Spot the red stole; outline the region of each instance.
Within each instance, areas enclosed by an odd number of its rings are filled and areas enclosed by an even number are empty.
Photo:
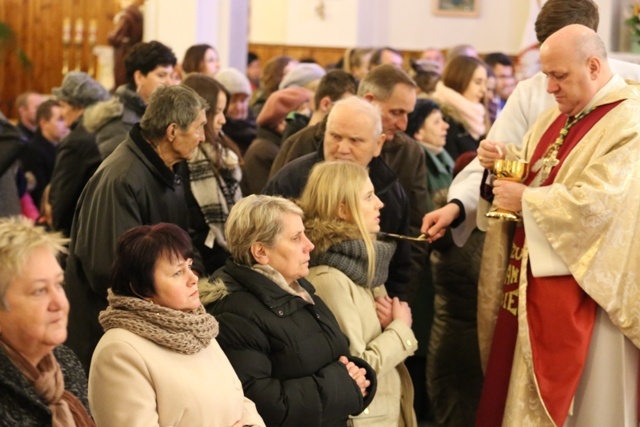
[[[535,376],[544,405],[556,425],[561,427],[565,421],[585,364],[595,319],[597,305],[580,287],[572,275],[534,278],[528,268],[527,306],[528,322]],[[490,427],[502,425],[515,349],[518,325],[517,311],[518,303],[518,287],[525,234],[524,226],[518,226],[515,231],[503,293],[503,302],[499,310],[476,421],[476,427]],[[558,164],[540,186],[550,185],[554,180],[565,159],[584,136],[603,116],[622,101],[620,101],[598,107],[573,126],[569,131],[557,155]],[[556,140],[567,119],[567,115],[561,114],[544,133],[529,162],[532,166],[544,155],[548,147]],[[528,186],[538,173],[531,171],[524,182]]]

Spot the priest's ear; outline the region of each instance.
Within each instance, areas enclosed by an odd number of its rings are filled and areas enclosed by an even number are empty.
[[[596,56],[592,56],[587,59],[587,64],[589,71],[590,77],[591,75],[592,80],[596,80],[600,74],[602,70],[602,64],[601,59]]]

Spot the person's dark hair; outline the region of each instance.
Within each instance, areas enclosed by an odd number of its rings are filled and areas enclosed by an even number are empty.
[[[390,51],[394,53],[395,54],[402,56],[402,52],[396,49],[386,46],[375,50],[371,56],[369,63],[369,68],[374,67],[380,65],[381,63],[382,54],[386,51]]]
[[[220,135],[213,134],[213,127],[209,124],[212,124],[214,120],[218,106],[218,96],[221,91],[225,93],[227,101],[223,109],[225,113],[230,99],[230,95],[226,89],[217,81],[213,78],[202,73],[192,73],[187,75],[181,84],[191,88],[207,102],[209,106],[206,110],[207,125],[205,127],[205,141],[210,142],[218,141],[224,147],[228,148],[235,152],[241,158],[241,152],[235,143],[228,138]],[[221,168],[223,163],[223,156],[219,155],[214,160],[218,168]],[[212,144],[216,152],[219,148],[217,144]]]
[[[314,96],[314,102],[316,109],[319,108],[320,102],[323,98],[328,96],[332,102],[336,102],[348,93],[356,95],[357,89],[357,83],[353,75],[345,71],[337,69],[334,69],[325,74],[320,81]]]
[[[46,121],[50,120],[53,114],[53,107],[60,107],[60,103],[56,100],[50,99],[45,101],[40,104],[36,111],[36,123],[39,124],[40,120]]]
[[[362,97],[368,93],[372,93],[376,100],[383,102],[391,97],[397,84],[403,84],[413,88],[417,87],[415,81],[404,71],[390,64],[385,64],[376,67],[367,73],[359,85],[358,90],[358,96]]]
[[[131,89],[135,89],[135,82],[134,77],[135,71],[139,71],[145,76],[159,66],[175,66],[177,62],[177,58],[171,49],[165,45],[157,41],[152,41],[148,42],[139,42],[132,47],[125,59],[125,66],[127,82]]]
[[[209,108],[207,102],[192,89],[184,85],[177,85],[175,86],[161,86],[156,89],[151,96],[148,105],[140,122],[140,126],[143,136],[151,141],[157,141],[162,139],[165,135],[167,127],[175,122],[182,131],[186,131],[197,117],[201,110]]]
[[[599,21],[598,5],[593,0],[548,0],[543,5],[537,17],[535,24],[535,30],[537,39],[539,43],[543,43],[549,36],[565,26],[573,24],[580,24],[588,27],[597,32]]]
[[[509,56],[501,52],[495,52],[487,54],[484,58],[484,61],[488,66],[492,68],[499,64],[505,66],[509,66],[513,67],[513,62]]]
[[[440,105],[433,100],[429,99],[418,99],[414,109],[408,116],[408,121],[405,133],[413,138],[415,134],[419,131],[426,119],[435,111],[440,111]]]
[[[184,73],[200,72],[200,66],[204,59],[206,52],[210,49],[216,51],[214,47],[208,44],[198,44],[192,46],[188,48],[186,52],[181,65]]]
[[[466,56],[458,56],[454,58],[446,65],[442,75],[442,81],[444,85],[462,94],[465,91],[473,77],[475,70],[480,66],[485,67],[488,71],[488,68],[484,62],[478,58]]]
[[[262,70],[261,83],[262,90],[265,95],[269,95],[278,89],[278,87],[284,76],[284,68],[294,59],[288,56],[277,56],[268,60],[265,64]]]
[[[414,77],[415,82],[421,91],[427,94],[430,94],[435,91],[436,86],[437,82],[441,80],[441,74],[435,71],[418,71]]]
[[[143,225],[132,228],[121,235],[117,242],[115,257],[111,273],[110,286],[114,294],[124,296],[147,298],[155,295],[154,271],[157,261],[162,257],[166,257],[172,262],[180,258],[184,259],[193,258],[194,252],[189,235],[177,225],[169,223],[160,223],[153,225]]]
[[[247,54],[247,65],[251,64],[252,62],[260,59],[258,55],[256,53],[249,51]]]

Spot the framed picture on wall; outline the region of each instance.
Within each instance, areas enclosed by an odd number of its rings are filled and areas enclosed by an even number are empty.
[[[480,0],[433,0],[433,14],[440,16],[450,16],[473,17],[479,16],[479,4]]]

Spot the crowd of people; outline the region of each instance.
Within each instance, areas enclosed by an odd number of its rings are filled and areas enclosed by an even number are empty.
[[[202,43],[189,48],[180,62],[169,46],[155,40],[126,46],[117,87],[110,92],[84,72],[69,72],[49,95],[27,91],[16,100],[17,124],[0,115],[0,373],[0,412],[7,424],[71,426],[420,426],[638,426],[640,327],[634,301],[638,293],[636,210],[640,205],[640,124],[640,66],[610,59],[598,34],[598,8],[592,0],[547,0],[536,21],[541,70],[518,83],[513,58],[499,51],[480,55],[471,44],[426,50],[410,61],[392,47],[348,49],[336,65],[279,56],[262,60],[250,52],[245,72],[222,64],[214,46]],[[520,183],[497,174],[495,165],[505,160],[525,162],[528,172]],[[484,215],[492,206],[514,212],[519,221],[490,220]]]

